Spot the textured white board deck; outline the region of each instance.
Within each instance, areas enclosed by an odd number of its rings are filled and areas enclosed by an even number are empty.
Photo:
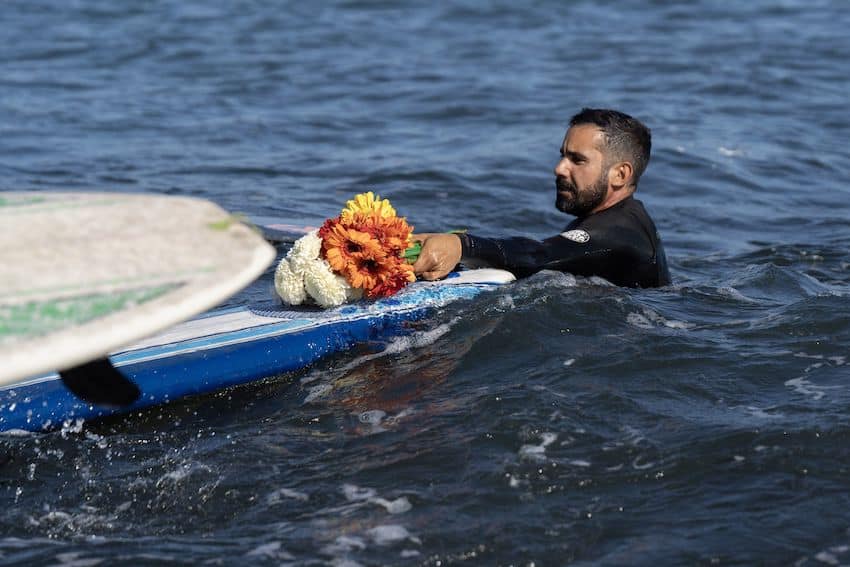
[[[90,361],[214,307],[253,281],[274,259],[276,251],[251,229],[233,219],[226,211],[207,201],[185,197],[104,193],[0,193],[0,385],[13,383],[40,373],[62,370]]]

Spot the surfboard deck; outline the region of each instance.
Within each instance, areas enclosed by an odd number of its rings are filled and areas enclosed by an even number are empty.
[[[115,353],[110,358],[114,366],[139,386],[142,396],[132,405],[118,410],[89,405],[75,397],[64,387],[56,374],[49,374],[0,389],[0,431],[19,429],[38,431],[59,427],[68,420],[97,418],[166,403],[188,396],[213,392],[234,385],[250,383],[283,373],[302,369],[329,355],[346,351],[359,343],[383,341],[411,332],[410,323],[426,317],[436,309],[458,300],[470,299],[485,291],[514,280],[513,274],[500,270],[471,270],[455,274],[440,282],[415,282],[393,297],[372,301],[362,301],[327,310],[309,307],[262,309],[247,307],[218,310],[176,326]]]
[[[261,236],[209,201],[187,197],[108,193],[9,192],[0,194],[0,335],[0,385],[11,385],[33,376],[76,367],[214,307],[256,279],[273,260],[276,252]]]

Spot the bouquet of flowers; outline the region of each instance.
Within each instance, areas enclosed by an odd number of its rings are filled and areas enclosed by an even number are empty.
[[[412,265],[418,254],[418,246],[411,246],[412,228],[403,217],[398,217],[388,200],[379,198],[370,192],[360,194],[349,200],[339,216],[326,221],[322,227],[297,240],[285,258],[280,261],[275,274],[275,289],[285,303],[297,305],[310,300],[325,308],[337,306],[347,301],[391,296],[415,279]]]

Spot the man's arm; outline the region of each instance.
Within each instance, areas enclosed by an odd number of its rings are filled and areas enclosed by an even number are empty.
[[[501,239],[484,238],[466,234],[423,234],[412,237],[423,245],[418,261],[414,265],[414,271],[424,279],[431,280],[442,278],[455,268],[461,260],[469,267],[491,267],[509,270],[519,277],[525,277],[546,268],[561,269],[564,263],[590,253],[599,252],[594,245],[572,241],[560,235],[541,241],[520,237]]]

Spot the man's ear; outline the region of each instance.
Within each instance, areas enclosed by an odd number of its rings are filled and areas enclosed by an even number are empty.
[[[627,161],[623,161],[616,164],[609,169],[609,183],[612,187],[619,188],[632,185],[634,170],[632,164]]]

